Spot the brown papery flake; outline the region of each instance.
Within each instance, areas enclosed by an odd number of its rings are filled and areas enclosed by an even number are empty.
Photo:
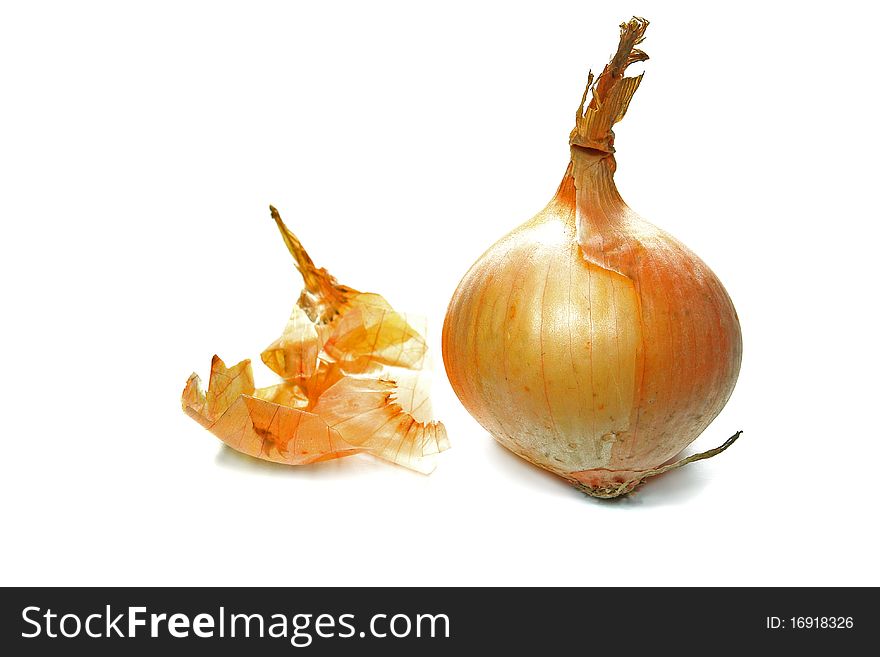
[[[270,206],[271,213],[304,281],[305,286],[280,337],[261,353],[262,362],[282,379],[278,384],[256,389],[249,359],[228,368],[217,355],[213,358],[207,391],[202,389],[199,377],[194,373],[187,382],[181,399],[183,410],[233,449],[260,459],[292,465],[303,465],[364,452],[426,474],[434,470],[438,453],[450,447],[444,425],[432,420],[428,395],[428,379],[423,369],[428,349],[423,336],[406,316],[397,312],[382,296],[341,285],[324,269],[316,267],[298,239],[283,222],[277,210]]]

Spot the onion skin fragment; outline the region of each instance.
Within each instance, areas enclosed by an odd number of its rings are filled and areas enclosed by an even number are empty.
[[[424,474],[430,474],[436,467],[436,456],[449,447],[447,433],[442,423],[425,419],[424,401],[415,409],[407,400],[419,398],[409,387],[400,387],[393,381],[343,375],[337,367],[323,363],[314,381],[315,388],[304,392],[313,399],[295,403],[286,398],[287,383],[254,390],[250,361],[246,360],[229,368],[215,355],[207,392],[201,391],[199,377],[194,374],[188,380],[182,398],[183,410],[233,449],[256,458],[289,465],[303,465],[363,453],[367,453]],[[397,399],[401,391],[406,398]]]
[[[215,355],[212,364],[211,376],[207,393],[200,392],[198,375],[191,376],[184,391],[183,400],[184,411],[208,429],[223,442],[237,451],[265,460],[292,465],[302,465],[347,456],[364,450],[347,443],[319,417],[313,413],[268,401],[255,396],[250,361],[246,360],[231,368],[226,368],[222,360]]]
[[[450,384],[469,412],[501,444],[523,458],[562,477],[591,496],[607,498],[629,493],[646,478],[724,450],[739,434],[718,449],[675,464],[663,465],[695,440],[724,407],[733,390],[740,369],[742,345],[738,316],[723,286],[708,266],[676,239],[638,216],[624,203],[614,183],[615,163],[612,126],[623,117],[642,77],[624,78],[623,68],[648,56],[634,47],[643,40],[647,21],[635,19],[622,25],[619,50],[597,80],[590,76],[570,139],[571,160],[556,194],[544,210],[497,242],[467,272],[451,300],[443,328],[443,357]]]
[[[393,309],[384,298],[377,294],[358,293],[350,299],[347,309],[334,320],[331,334],[323,346],[325,353],[351,372],[364,372],[373,369],[376,365],[418,369],[423,366],[427,348],[424,338],[410,326],[405,317]]]
[[[363,293],[338,283],[325,269],[316,267],[294,234],[285,226],[277,210],[269,208],[304,282],[305,286],[281,336],[261,353],[262,361],[282,379],[277,384],[256,390],[249,359],[228,368],[218,356],[213,357],[208,390],[203,392],[197,375],[190,376],[181,398],[183,410],[233,449],[256,458],[291,465],[303,465],[364,452],[428,475],[435,468],[437,455],[450,446],[442,423],[432,421],[427,391],[427,379],[419,370],[425,365],[427,342],[402,313],[398,313],[379,294]]]
[[[346,377],[327,390],[313,410],[348,442],[384,459],[429,475],[435,467],[433,456],[448,448],[449,444],[445,428],[440,422],[419,422],[398,403],[395,397],[397,386],[391,381]]]
[[[305,311],[298,306],[294,306],[287,324],[281,336],[261,353],[261,358],[265,365],[285,380],[306,380],[315,374],[323,342],[320,330],[309,318]]]

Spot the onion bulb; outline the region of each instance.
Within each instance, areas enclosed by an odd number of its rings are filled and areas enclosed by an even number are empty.
[[[530,462],[559,475],[592,496],[608,498],[628,493],[650,476],[721,452],[739,436],[739,432],[718,448],[672,463],[667,463],[693,441],[722,410],[733,390],[741,364],[742,343],[738,317],[725,289],[710,268],[678,240],[641,218],[624,203],[615,185],[614,124],[622,119],[643,76],[624,77],[626,66],[649,58],[635,46],[642,42],[649,21],[635,18],[622,24],[618,51],[596,80],[591,73],[570,137],[571,159],[556,194],[545,209],[491,246],[466,274],[451,299],[443,329],[443,358],[450,383],[467,410],[500,444]]]

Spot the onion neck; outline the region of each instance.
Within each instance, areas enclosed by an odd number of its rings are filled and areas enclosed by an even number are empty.
[[[323,268],[317,268],[299,240],[284,223],[277,209],[270,205],[270,212],[299,271],[304,281],[304,287],[297,304],[305,311],[311,321],[324,324],[331,322],[357,291],[337,283],[336,279]]]
[[[571,149],[571,159],[562,182],[556,194],[556,201],[571,210],[579,235],[601,231],[603,227],[609,227],[623,220],[628,213],[628,208],[620,195],[614,182],[615,160],[612,153],[573,145]]]
[[[609,258],[608,254],[616,250],[631,237],[633,214],[621,197],[614,182],[615,160],[612,152],[572,145],[570,162],[551,207],[558,209],[554,214],[568,224],[585,260],[605,269],[626,275],[621,263]]]
[[[577,194],[578,206],[582,205],[581,201],[602,199],[603,203],[624,204],[614,181],[614,174],[616,170],[616,163],[613,153],[590,148],[572,145],[570,169]]]
[[[623,118],[643,76],[625,77],[624,72],[630,64],[647,60],[648,56],[636,46],[643,42],[648,23],[644,18],[634,17],[621,25],[620,39],[616,53],[597,78],[589,73],[586,88],[575,116],[575,128],[570,132],[571,162],[557,194],[557,200],[574,208],[580,244],[585,247],[589,241],[602,238],[603,228],[624,220],[628,210],[616,188],[613,177],[616,169],[613,126]]]

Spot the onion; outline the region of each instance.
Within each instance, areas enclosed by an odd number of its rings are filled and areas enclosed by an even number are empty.
[[[556,194],[544,210],[494,244],[467,272],[451,300],[443,328],[443,357],[450,383],[467,410],[499,443],[521,457],[560,476],[590,495],[607,498],[629,493],[646,478],[723,451],[739,436],[739,432],[718,448],[663,466],[698,436],[719,413],[732,393],[740,369],[742,346],[739,320],[727,292],[709,267],[678,240],[641,218],[624,203],[614,183],[615,164],[612,126],[622,118],[642,78],[622,75],[629,64],[649,58],[635,46],[643,41],[648,22],[640,17],[622,24],[619,49],[597,79],[590,75],[570,138],[571,160]]]

